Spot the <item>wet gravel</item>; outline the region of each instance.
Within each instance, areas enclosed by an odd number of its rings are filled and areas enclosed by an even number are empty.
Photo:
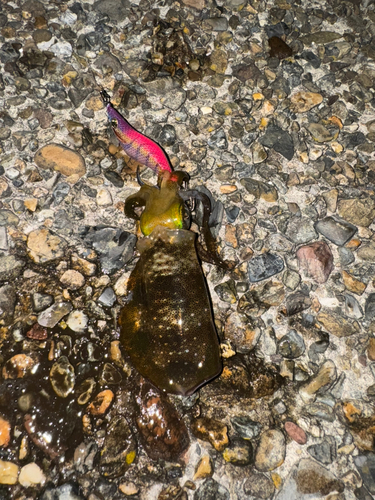
[[[309,1],[183,0],[179,2],[119,1],[14,0],[0,5],[0,499],[82,500],[121,499],[247,500],[370,499],[375,495],[375,94],[375,3],[368,1]],[[109,132],[99,89],[106,88],[115,106],[134,126],[164,147],[174,168],[190,173],[190,187],[208,194],[212,207],[210,225],[222,258],[237,264],[228,272],[204,262],[224,363],[223,375],[188,398],[164,395],[136,372],[119,341],[118,317],[126,298],[126,283],[138,257],[135,245],[139,232],[123,211],[126,198],[137,191],[137,163],[127,157]],[[142,180],[155,184],[154,173],[142,170]]]

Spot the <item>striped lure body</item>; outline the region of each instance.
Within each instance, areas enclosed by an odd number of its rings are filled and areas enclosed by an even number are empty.
[[[142,134],[132,127],[116,110],[109,101],[106,105],[106,111],[113,131],[127,155],[138,162],[150,168],[157,173],[164,171],[172,172],[172,169],[168,159],[161,147],[152,140]]]

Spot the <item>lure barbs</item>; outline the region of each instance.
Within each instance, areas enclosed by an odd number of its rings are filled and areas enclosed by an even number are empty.
[[[106,106],[107,115],[112,129],[123,149],[129,157],[150,168],[157,174],[164,171],[172,172],[172,168],[166,155],[160,146],[151,139],[142,134],[132,127],[124,117],[115,109],[110,101],[110,97],[106,91],[102,90],[100,93],[103,101]]]

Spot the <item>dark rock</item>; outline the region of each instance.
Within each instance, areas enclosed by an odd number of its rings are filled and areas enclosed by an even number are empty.
[[[116,172],[111,170],[107,170],[103,173],[107,180],[109,180],[115,187],[119,188],[123,188],[124,182],[120,175]],[[95,197],[96,195],[96,190],[90,188],[90,191],[85,191],[88,196],[89,196],[95,192],[95,195],[90,197]]]
[[[34,312],[40,312],[46,309],[53,304],[54,300],[54,298],[52,295],[35,292],[36,293],[33,293],[31,297],[32,301],[32,305]]]
[[[164,125],[158,137],[158,141],[162,147],[169,147],[173,145],[176,141],[176,137],[177,138],[175,129],[172,125],[168,124],[167,124],[165,125]]]
[[[223,457],[225,461],[234,465],[249,465],[253,460],[253,448],[251,442],[247,440],[239,438],[232,438],[228,447],[226,447],[223,453]]]
[[[307,449],[308,453],[314,458],[321,463],[326,465],[331,464],[335,460],[336,456],[336,443],[334,437],[328,435],[322,442],[314,445],[309,446]]]
[[[90,91],[89,89],[81,89],[79,90],[74,88],[70,88],[68,92],[68,96],[69,98],[73,104],[74,108],[78,108],[86,98],[89,95]]]
[[[84,497],[79,494],[79,487],[75,484],[67,483],[55,488],[50,488],[46,489],[42,495],[40,496],[40,500],[84,500]]]
[[[369,453],[365,455],[364,454],[354,457],[354,462],[360,474],[365,485],[370,492],[370,493],[375,494],[375,453]]]
[[[66,197],[69,194],[70,190],[70,185],[65,182],[61,182],[56,185],[56,186],[53,191],[53,197],[56,203],[56,204],[60,204]]]
[[[275,490],[273,482],[264,474],[251,471],[250,476],[248,476],[244,483],[243,487],[245,494],[260,500],[267,500],[271,498]]]
[[[212,148],[227,149],[228,145],[226,137],[226,135],[223,129],[218,130],[212,134],[208,140],[208,145]]]
[[[280,38],[276,36],[273,36],[268,40],[270,48],[270,57],[276,57],[281,60],[292,56],[293,52],[291,48]]]
[[[112,307],[116,300],[116,296],[112,288],[110,287],[109,287],[104,289],[98,300],[98,302],[102,305],[106,307]]]
[[[282,355],[285,358],[289,359],[293,359],[298,357],[302,355],[305,350],[305,344],[302,336],[300,336],[295,330],[291,330],[277,342],[278,346],[278,353]]]
[[[231,423],[235,431],[242,437],[246,439],[252,439],[256,437],[261,433],[262,427],[260,423],[253,421],[250,417],[246,416],[240,416],[232,418]]]
[[[266,133],[258,140],[262,145],[273,149],[277,152],[283,155],[286,159],[291,160],[294,155],[294,147],[292,139],[288,132],[284,131],[279,126],[271,125],[266,129]]]
[[[297,244],[301,244],[309,242],[313,239],[317,238],[317,234],[314,228],[313,222],[311,219],[304,217],[296,217],[292,217],[288,223],[287,228],[285,234],[290,240]]]
[[[283,259],[279,256],[274,254],[269,253],[265,253],[251,259],[248,263],[248,267],[249,277],[251,282],[256,282],[261,281],[281,272],[284,268],[284,263]]]
[[[119,477],[125,473],[136,458],[137,450],[136,442],[134,438],[131,430],[126,420],[123,416],[117,416],[112,419],[106,433],[103,447],[100,454],[100,466],[103,475],[109,478]]]
[[[201,484],[194,494],[194,500],[230,500],[230,494],[228,490],[213,479],[209,478],[202,484]]]
[[[367,298],[366,300],[365,307],[365,316],[367,321],[372,321],[375,317],[375,293],[370,293]]]
[[[353,225],[343,220],[339,220],[332,217],[326,217],[326,218],[315,223],[315,229],[329,240],[335,244],[339,246],[343,245],[353,237],[357,230],[356,226]]]
[[[253,62],[249,62],[246,64],[240,64],[233,67],[233,76],[234,76],[244,83],[249,80],[255,83],[262,77],[262,73],[258,68]]]
[[[122,230],[109,227],[99,228],[91,228],[90,232],[84,237],[85,243],[91,246],[98,253],[103,272],[110,274],[123,267],[133,256],[136,239],[135,235]]]
[[[302,292],[299,291],[295,293],[290,295],[286,298],[286,310],[287,316],[291,316],[296,314],[310,307],[312,302],[309,296],[306,295]]]

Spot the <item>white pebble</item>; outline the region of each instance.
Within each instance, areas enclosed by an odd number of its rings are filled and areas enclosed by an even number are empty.
[[[84,332],[84,331],[87,327],[88,321],[88,317],[80,310],[75,310],[70,313],[66,322],[69,328],[75,332],[80,333]]]
[[[96,201],[99,206],[107,206],[112,205],[112,198],[110,192],[103,188],[102,188],[98,190],[96,198]]]
[[[40,484],[44,484],[46,478],[40,467],[35,463],[30,463],[21,468],[18,480],[21,485],[25,487],[28,487]]]

